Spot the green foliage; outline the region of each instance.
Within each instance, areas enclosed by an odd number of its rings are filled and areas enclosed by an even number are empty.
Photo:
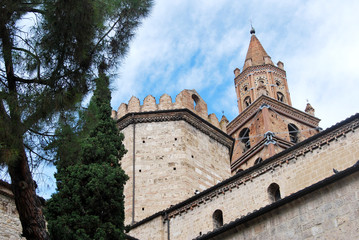
[[[0,1],[0,166],[0,170],[7,166],[23,230],[23,235],[28,239],[48,239],[40,205],[36,195],[34,182],[32,178],[29,165],[33,166],[46,159],[42,154],[42,149],[51,133],[52,126],[56,125],[60,113],[72,110],[94,86],[93,79],[98,76],[114,69],[126,52],[129,42],[143,17],[147,16],[153,0],[20,0]],[[104,121],[103,125],[92,131],[87,142],[79,142],[77,130],[66,129],[66,122],[63,123],[61,143],[54,146],[58,153],[57,167],[64,170],[68,166],[77,164],[82,160],[88,163],[93,163],[97,160],[85,155],[84,149],[105,162],[106,157],[113,164],[119,155],[115,153],[115,147],[122,155],[124,150],[119,139],[111,138],[112,143],[107,146],[92,148],[96,144],[104,144],[106,134],[116,133],[110,123]],[[27,182],[28,189],[20,189],[21,182]],[[97,73],[98,66],[106,65]],[[81,146],[85,146],[72,149],[71,146]],[[79,234],[86,234],[80,230]]]
[[[118,162],[125,152],[122,142],[123,136],[118,130],[114,121],[111,117],[111,93],[109,89],[109,79],[101,72],[99,77],[96,81],[96,89],[87,110],[82,115],[82,129],[73,131],[71,125],[60,125],[58,139],[54,142],[57,152],[57,191],[48,202],[46,212],[48,227],[52,239],[123,239],[124,225],[124,206],[123,186],[128,177],[124,172]],[[74,151],[80,153],[74,160]]]
[[[122,169],[118,166],[112,166],[107,163],[92,163],[88,165],[82,164],[77,164],[67,167],[65,171],[57,175],[57,180],[61,190],[52,196],[47,205],[46,217],[48,221],[48,226],[52,239],[123,239],[123,229],[124,213],[123,206],[124,202],[123,191],[123,184],[127,178]]]
[[[93,80],[99,65],[105,63],[107,73],[117,67],[120,59],[126,54],[130,38],[132,38],[141,19],[148,14],[149,9],[152,4],[152,0],[80,0],[73,1],[63,0],[52,0],[38,1],[30,0],[22,1],[14,0],[1,3],[0,14],[0,80],[0,140],[1,146],[0,151],[10,151],[14,146],[21,147],[23,141],[22,137],[34,129],[41,129],[45,125],[53,123],[58,112],[72,109],[94,85]],[[9,159],[1,158],[0,161],[10,164]],[[33,151],[30,146],[28,151]]]

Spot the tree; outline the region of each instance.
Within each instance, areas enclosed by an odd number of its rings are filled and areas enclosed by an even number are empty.
[[[122,169],[119,160],[126,152],[122,143],[123,137],[119,132],[114,121],[111,117],[111,93],[109,89],[109,79],[102,73],[96,81],[96,89],[90,102],[89,109],[85,112],[82,127],[79,131],[71,131],[69,125],[60,125],[59,136],[52,145],[57,146],[57,159],[55,163],[58,170],[56,175],[57,183],[57,191],[48,202],[46,208],[46,217],[51,238],[56,239],[124,239],[124,204],[123,187],[125,182],[128,178]],[[79,150],[78,158],[73,159],[72,150],[69,154],[66,149],[62,148],[64,140],[73,144],[71,149]]]
[[[33,145],[28,142],[30,135],[44,136],[43,128],[54,122],[58,116],[57,112],[71,109],[92,87],[92,80],[97,68],[101,63],[108,66],[107,71],[112,70],[120,57],[124,55],[136,27],[142,18],[147,15],[152,2],[151,0],[78,0],[74,1],[64,0],[13,0],[0,2],[0,135],[0,166],[6,164],[11,180],[11,185],[23,230],[23,236],[29,239],[48,239],[40,201],[35,193],[36,184],[33,180],[30,170],[28,156],[34,153]]]

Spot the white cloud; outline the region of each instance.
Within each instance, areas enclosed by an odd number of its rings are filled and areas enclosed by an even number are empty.
[[[359,7],[358,1],[326,1],[321,0],[309,1],[216,1],[212,0],[192,1],[179,0],[175,1],[157,1],[150,17],[145,19],[134,40],[131,44],[131,49],[120,71],[120,77],[116,83],[117,90],[113,95],[113,106],[115,110],[122,102],[127,102],[133,94],[142,100],[150,93],[158,99],[165,92],[173,97],[185,88],[191,89],[195,88],[207,103],[210,113],[215,112],[220,119],[222,109],[230,120],[236,116],[237,106],[233,83],[233,69],[237,67],[242,68],[250,38],[249,31],[251,18],[256,29],[258,38],[274,62],[280,60],[284,62],[294,107],[304,110],[307,98],[316,110],[317,116],[323,119],[321,126],[327,127],[353,114],[356,110],[355,103],[359,101],[359,96],[355,90],[355,82],[359,77],[356,65],[356,60],[359,55],[359,15],[355,12]]]

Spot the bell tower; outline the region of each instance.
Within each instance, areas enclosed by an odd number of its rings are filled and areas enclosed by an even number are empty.
[[[291,106],[291,100],[286,78],[286,73],[284,70],[284,65],[280,60],[277,64],[277,66],[274,65],[270,57],[265,50],[256,36],[253,26],[251,30],[251,38],[244,64],[242,72],[237,68],[234,70],[235,78],[235,86],[237,97],[239,113],[240,113],[245,109],[253,102],[262,95],[268,96]]]
[[[318,125],[320,120],[314,116],[314,108],[308,106],[305,112],[293,108],[289,90],[284,65],[280,60],[275,66],[271,59],[256,36],[253,26],[250,31],[251,37],[245,61],[242,70],[237,68],[233,71],[235,76],[234,81],[239,114],[227,127],[227,133],[236,140],[232,157],[231,168],[232,174],[250,167],[298,143],[315,134],[319,131]]]

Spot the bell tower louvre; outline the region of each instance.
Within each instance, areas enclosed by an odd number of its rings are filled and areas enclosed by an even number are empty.
[[[227,127],[227,133],[235,139],[235,144],[232,157],[231,168],[232,174],[248,168],[292,146],[297,143],[318,133],[319,129],[318,125],[320,120],[314,116],[314,108],[308,103],[307,107],[304,112],[293,108],[292,105],[284,65],[280,60],[276,67],[256,36],[253,26],[250,31],[251,37],[242,72],[237,67],[234,71],[235,76],[234,81],[237,99],[239,114]]]

